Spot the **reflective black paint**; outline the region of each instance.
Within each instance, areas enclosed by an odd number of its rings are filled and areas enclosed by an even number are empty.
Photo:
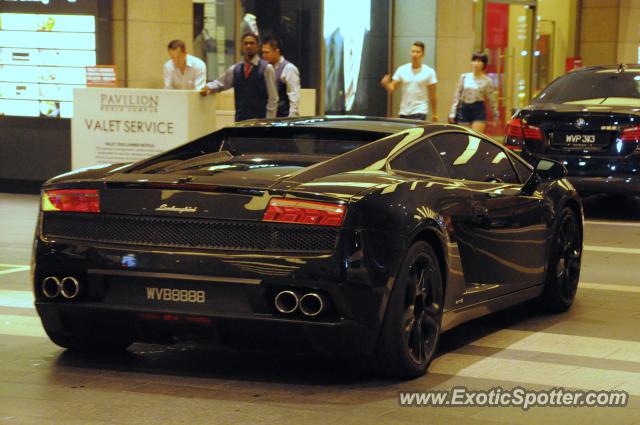
[[[66,175],[47,182],[43,188],[83,187],[100,189],[102,214],[148,217],[171,217],[176,220],[211,219],[239,222],[259,222],[270,199],[275,196],[334,202],[347,205],[347,217],[339,230],[336,249],[328,253],[238,251],[178,248],[170,244],[146,246],[47,237],[41,230],[48,213],[41,211],[34,249],[36,306],[47,331],[62,334],[96,332],[143,341],[168,342],[200,332],[234,346],[234,336],[253,330],[304,339],[314,349],[337,353],[372,355],[389,298],[403,256],[413,241],[424,240],[431,244],[439,258],[445,284],[443,330],[467,320],[539,295],[545,278],[547,257],[558,212],[567,205],[574,209],[582,224],[582,205],[573,187],[565,180],[538,183],[532,193],[522,193],[523,184],[466,181],[396,172],[388,168],[388,159],[400,149],[441,131],[470,132],[458,126],[402,124],[411,127],[393,143],[382,141],[322,163],[281,173],[278,166],[267,167],[254,177],[251,171],[225,170],[205,175],[194,173],[186,183],[184,170],[179,173],[140,174],[125,171],[145,166],[111,167]],[[300,291],[320,291],[330,299],[331,309],[324,315],[317,318],[280,315],[273,307],[274,292],[288,288]],[[75,275],[84,285],[79,300],[47,300],[40,289],[40,280],[49,275]],[[208,302],[204,305],[148,301],[144,295],[146,286],[206,290]],[[173,314],[180,318],[195,315],[214,319],[212,326],[140,319],[139,313]],[[348,119],[342,119],[334,131],[348,129]],[[169,211],[160,207],[189,208],[190,212]],[[357,119],[358,127],[366,126],[366,120]],[[331,124],[321,120],[324,131]],[[376,120],[371,125],[380,127],[382,121]],[[369,165],[348,168],[356,163]]]

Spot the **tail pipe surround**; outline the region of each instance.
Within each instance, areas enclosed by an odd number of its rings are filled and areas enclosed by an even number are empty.
[[[43,279],[41,288],[43,293],[47,298],[52,299],[57,297],[60,293],[61,289],[61,285],[60,281],[57,277],[53,276],[48,276]]]
[[[274,299],[276,309],[281,313],[285,314],[289,314],[293,313],[298,309],[299,303],[299,298],[297,294],[293,291],[288,290],[284,290],[279,292],[275,297],[275,301]]]
[[[61,278],[54,276],[47,276],[42,280],[41,287],[42,292],[45,297],[51,299],[55,299],[61,295],[63,298],[71,300],[77,297],[80,293],[80,283],[76,277],[68,276]]]
[[[301,312],[306,316],[311,317],[315,317],[323,313],[327,309],[328,305],[328,299],[324,296],[320,294],[312,292],[313,293],[308,293],[301,297],[299,303]]]

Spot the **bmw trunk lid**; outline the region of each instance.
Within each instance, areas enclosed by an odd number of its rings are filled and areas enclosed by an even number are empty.
[[[570,156],[584,156],[623,157],[633,153],[637,147],[637,143],[633,141],[626,142],[624,135],[625,130],[630,131],[640,124],[640,117],[629,108],[594,105],[568,105],[538,105],[521,113],[521,118],[526,125],[539,128],[542,134],[542,139],[527,138],[525,142],[527,150],[535,154]]]

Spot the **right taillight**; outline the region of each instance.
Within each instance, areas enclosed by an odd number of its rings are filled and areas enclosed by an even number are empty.
[[[640,151],[640,126],[636,126],[632,127],[624,128],[620,136],[619,141],[624,144],[626,143],[635,144],[635,149]]]
[[[516,151],[522,151],[525,145],[525,140],[533,140],[542,141],[544,138],[540,128],[525,123],[519,118],[514,118],[509,123],[506,130],[505,145],[506,148]]]
[[[263,221],[328,226],[341,226],[346,212],[346,205],[313,201],[278,198],[272,198],[263,216]]]

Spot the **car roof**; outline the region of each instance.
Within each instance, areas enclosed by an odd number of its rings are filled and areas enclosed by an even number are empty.
[[[373,117],[359,116],[332,116],[324,116],[289,118],[263,119],[242,121],[233,125],[233,127],[321,127],[340,130],[349,130],[375,132],[381,133],[390,134],[416,127],[423,127],[430,124],[424,121],[396,118]]]
[[[573,73],[587,73],[600,71],[605,70],[619,70],[620,72],[629,71],[640,72],[640,64],[617,64],[613,65],[601,65],[584,68],[582,68],[572,72]]]

